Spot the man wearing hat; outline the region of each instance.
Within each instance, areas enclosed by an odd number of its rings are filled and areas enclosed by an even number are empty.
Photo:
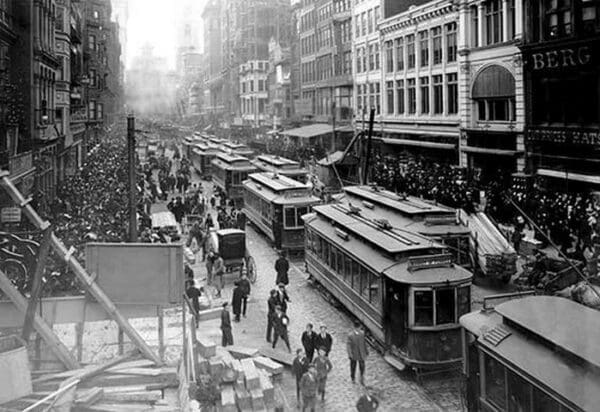
[[[230,316],[228,309],[228,302],[224,302],[222,305],[221,318],[221,326],[220,326],[222,333],[222,345],[223,347],[234,344],[232,332],[232,328]]]
[[[277,274],[275,283],[278,284],[283,283],[286,287],[289,283],[288,273],[289,269],[289,263],[285,256],[285,252],[280,250],[279,257],[275,263],[275,269]]]
[[[306,373],[302,377],[300,384],[300,388],[302,395],[303,404],[302,409],[303,412],[309,411],[311,412],[315,412],[316,405],[316,401],[318,385],[317,380],[316,371],[315,367],[311,365]]]
[[[278,286],[277,297],[277,303],[285,314],[287,311],[287,306],[288,302],[291,302],[286,290],[285,285],[284,283],[280,283]]]
[[[234,287],[232,295],[232,309],[235,317],[234,318],[235,321],[238,322],[240,321],[241,310],[242,308],[243,292],[240,286],[240,282],[236,280],[234,283]]]
[[[291,348],[289,342],[288,333],[287,328],[289,323],[289,319],[280,306],[276,306],[275,311],[275,316],[273,320],[274,333],[274,337],[273,341],[272,348],[275,349],[278,339],[281,338],[285,343],[289,352],[291,353]]]

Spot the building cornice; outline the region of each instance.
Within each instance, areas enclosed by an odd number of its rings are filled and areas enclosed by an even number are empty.
[[[414,26],[421,22],[431,20],[458,11],[458,5],[452,1],[445,0],[433,5],[427,5],[423,7],[411,10],[393,17],[380,23],[379,28],[383,35],[395,32],[407,27]]]

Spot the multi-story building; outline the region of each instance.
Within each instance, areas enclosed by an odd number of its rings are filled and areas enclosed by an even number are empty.
[[[268,101],[268,114],[271,120],[271,126],[275,129],[289,125],[293,118],[292,75],[292,52],[291,45],[284,47],[273,39],[269,45],[269,57],[267,75]]]
[[[204,84],[205,104],[201,112],[204,118],[207,122],[214,123],[216,119],[224,116],[224,73],[223,69],[222,44],[221,14],[222,2],[219,0],[210,0],[206,5],[203,11],[202,15],[204,31],[203,35],[205,63],[204,67]]]
[[[268,84],[267,80],[269,68],[269,60],[252,60],[240,65],[239,71],[239,83],[241,110],[241,115],[243,122],[257,127],[265,122],[267,118],[268,90]]]
[[[374,108],[377,114],[375,132],[381,136],[384,147],[396,151],[400,150],[434,159],[442,159],[458,164],[458,151],[460,118],[459,107],[459,69],[457,49],[458,45],[458,8],[453,0],[436,0],[408,8],[390,8],[384,3],[387,13],[379,25],[381,46],[376,38],[369,40],[370,25],[376,24],[370,18],[372,7],[360,12],[354,30],[368,36],[366,41],[360,42],[356,56],[357,76],[356,108],[359,114]],[[380,67],[376,47],[381,47],[381,72],[374,71]],[[368,2],[363,2],[367,6],[373,6]]]
[[[87,105],[85,100],[86,90],[86,73],[84,72],[83,55],[84,48],[83,39],[83,11],[82,2],[78,0],[71,0],[70,12],[67,16],[70,36],[70,90],[69,125],[72,141],[70,145],[66,144],[64,145],[71,148],[66,154],[63,165],[65,175],[69,176],[75,173],[76,169],[81,166],[83,160],[85,155],[84,144],[86,140]]]
[[[353,80],[352,75],[352,39],[351,10],[352,2],[348,0],[332,0],[328,1],[308,0],[303,0],[299,16],[300,69],[301,73],[301,98],[300,113],[307,119],[317,122],[332,122],[334,115],[338,121],[351,121],[352,91]],[[334,107],[338,109],[334,114]]]
[[[32,12],[32,4],[27,7],[15,0],[2,0],[0,4],[0,169],[8,171],[12,180],[26,196],[32,194],[34,188],[35,170],[33,166],[32,151],[34,144],[31,117],[33,113],[30,109],[33,103],[33,70],[31,62],[33,58],[33,37],[23,30],[23,25],[16,22],[31,22]],[[10,205],[10,200],[0,190],[0,206],[6,206]]]
[[[527,171],[543,178],[548,186],[568,190],[586,189],[597,190],[600,184],[600,131],[600,29],[600,5],[599,1],[575,0],[555,0],[551,1],[524,3],[524,35],[521,47],[524,63],[526,107],[526,145],[528,164]]]
[[[461,0],[459,6],[459,44],[458,48],[460,69],[459,75],[460,95],[461,138],[460,146],[461,164],[476,172],[484,180],[491,179],[498,180],[510,173],[522,171],[525,165],[524,154],[524,116],[523,69],[521,53],[518,47],[522,37],[522,10],[523,0]]]

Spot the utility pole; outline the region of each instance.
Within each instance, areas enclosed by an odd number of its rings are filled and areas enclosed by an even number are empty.
[[[333,100],[331,110],[332,108],[332,128],[333,126],[332,133],[332,137],[331,148],[332,154],[335,150],[336,144],[336,112],[335,114],[336,107],[335,96]]]
[[[371,145],[373,130],[375,114],[375,110],[373,107],[370,112],[369,127],[368,135],[367,140],[367,147],[366,152],[365,167],[363,180],[364,184],[368,184],[369,170],[370,165],[371,149]]]
[[[128,156],[129,178],[129,241],[133,243],[138,241],[137,228],[137,186],[136,177],[137,179],[135,156],[136,149],[135,136],[135,119],[132,113],[127,118],[127,144]]]

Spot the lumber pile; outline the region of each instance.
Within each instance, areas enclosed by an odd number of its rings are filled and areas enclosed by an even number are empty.
[[[219,385],[219,397],[216,403],[217,411],[224,412],[232,412],[271,411],[282,406],[283,401],[280,396],[276,397],[276,387],[273,383],[273,378],[279,377],[283,372],[283,365],[263,356],[259,356],[259,350],[240,346],[234,346],[222,348],[204,338],[199,344],[202,348],[198,352],[199,356],[197,370],[202,374],[208,375],[212,381]]]
[[[516,273],[517,269],[516,265],[517,259],[517,255],[513,247],[484,212],[480,212],[468,215],[462,211],[461,216],[465,221],[471,231],[471,248],[476,254],[475,258],[484,275],[501,279],[508,279]]]
[[[100,365],[91,365],[78,369],[42,375],[33,380],[33,394],[5,404],[0,405],[0,411],[21,411],[35,405],[34,410],[46,410],[53,402],[60,403],[68,410],[75,412],[159,411],[164,412],[175,412],[180,410],[178,405],[166,401],[164,395],[166,390],[178,388],[178,377],[175,368],[156,366],[152,361],[135,358],[137,353],[133,352],[118,357]]]

